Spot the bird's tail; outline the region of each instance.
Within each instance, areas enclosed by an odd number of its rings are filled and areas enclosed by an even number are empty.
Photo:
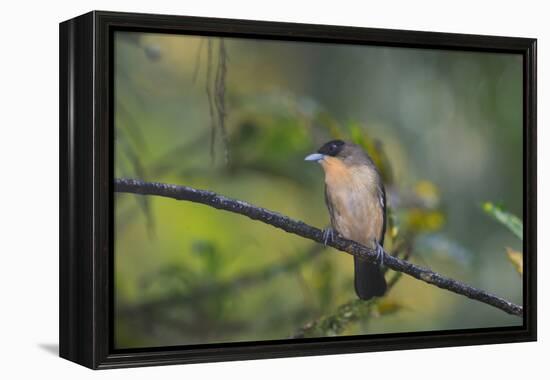
[[[381,267],[377,264],[373,263],[369,263],[354,256],[355,278],[355,287],[356,293],[360,299],[365,300],[371,299],[373,297],[383,296],[386,291],[387,285]]]

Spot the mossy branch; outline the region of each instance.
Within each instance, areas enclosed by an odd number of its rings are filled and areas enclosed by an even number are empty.
[[[347,302],[341,305],[331,315],[324,315],[315,320],[309,322],[295,332],[291,338],[306,338],[311,337],[340,335],[345,328],[351,323],[359,321],[366,321],[374,314],[376,307],[380,305],[380,301],[384,298],[374,298],[367,301],[356,299]],[[388,294],[401,277],[402,272],[395,272],[387,283],[387,290],[386,294]],[[405,253],[402,259],[407,260],[413,251],[409,244],[405,247]]]
[[[240,214],[294,234],[323,244],[323,231],[307,224],[276,212],[250,204],[244,201],[229,198],[210,191],[197,189],[190,187],[170,184],[149,182],[133,179],[115,179],[115,191],[119,192],[166,197],[181,200],[204,204],[214,208]],[[385,252],[384,265],[392,270],[404,273],[422,281],[492,306],[512,315],[523,316],[523,307],[480,289],[475,288],[459,281],[446,277],[431,270],[392,256]],[[333,240],[327,244],[336,249],[371,262],[376,260],[377,254],[374,250],[350,240],[335,235]]]

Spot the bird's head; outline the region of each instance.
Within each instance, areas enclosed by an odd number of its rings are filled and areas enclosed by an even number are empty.
[[[372,165],[372,161],[360,146],[352,143],[339,140],[333,140],[326,143],[319,148],[317,152],[309,155],[304,159],[307,161],[312,161],[320,163],[325,170],[330,167],[335,165],[339,166],[343,165],[349,167],[359,165]]]

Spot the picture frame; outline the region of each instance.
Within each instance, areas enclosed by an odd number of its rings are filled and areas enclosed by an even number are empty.
[[[317,355],[535,341],[537,334],[536,251],[536,179],[536,39],[318,25],[96,11],[60,23],[60,265],[60,320],[60,356],[89,368],[96,369]],[[125,31],[247,38],[266,40],[296,41],[478,52],[513,53],[521,55],[523,64],[523,291],[522,326],[510,327],[314,338],[302,338],[267,341],[216,343],[148,348],[115,349],[113,342],[113,288],[114,284],[113,231],[113,200],[115,189],[113,162],[114,121],[113,106],[113,36],[116,31]],[[434,278],[432,283],[441,286],[440,279]],[[448,285],[460,288],[461,284]]]

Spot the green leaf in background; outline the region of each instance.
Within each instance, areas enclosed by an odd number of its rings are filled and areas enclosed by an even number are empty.
[[[511,231],[520,239],[523,240],[523,224],[521,220],[516,216],[505,210],[497,206],[490,202],[485,202],[482,207],[485,212],[499,222],[507,227]]]

